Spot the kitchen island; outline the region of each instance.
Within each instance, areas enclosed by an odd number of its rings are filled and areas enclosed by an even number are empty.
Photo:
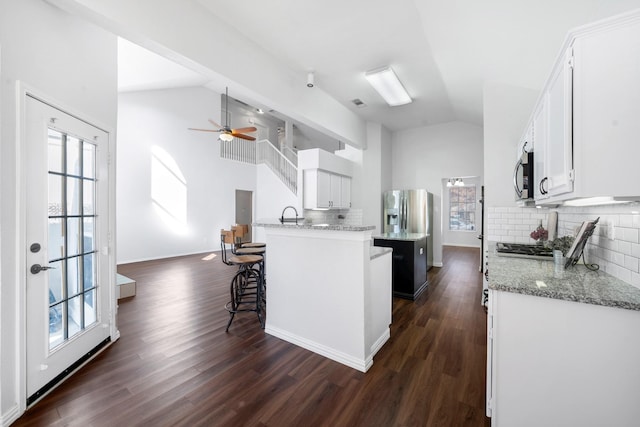
[[[429,255],[432,255],[428,246],[428,234],[420,233],[385,233],[384,235],[374,236],[374,245],[381,247],[388,247],[393,249],[392,263],[393,287],[393,296],[407,299],[414,300],[427,289],[428,283]]]
[[[391,284],[391,249],[371,247],[371,234],[374,226],[325,225],[321,226],[268,223],[262,222],[253,225],[265,229],[267,249],[267,309],[265,332],[272,335],[364,372],[372,365],[374,356],[390,337],[392,293]]]
[[[495,244],[489,244],[488,272],[489,286],[487,380],[487,415],[492,416],[492,426],[514,426],[566,425],[597,426],[607,425],[626,426],[637,425],[640,414],[637,398],[640,394],[640,334],[640,290],[602,271],[591,271],[581,264],[565,269],[549,261],[504,257],[495,254]]]

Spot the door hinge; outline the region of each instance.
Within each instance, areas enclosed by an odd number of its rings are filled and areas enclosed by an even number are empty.
[[[573,169],[569,171],[569,180],[572,182],[576,181],[575,180],[575,170]]]
[[[573,48],[570,48],[568,52],[568,55],[567,64],[569,67],[569,68],[573,69],[574,65],[574,59]]]

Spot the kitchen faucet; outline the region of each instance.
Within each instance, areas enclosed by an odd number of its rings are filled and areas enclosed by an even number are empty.
[[[286,221],[288,222],[292,222],[291,219],[289,219],[285,220],[284,215],[285,211],[290,208],[294,210],[295,214],[295,222],[297,225],[298,221],[298,214],[297,209],[293,206],[289,205],[291,206],[286,206],[283,210],[281,215],[280,222],[283,223]]]

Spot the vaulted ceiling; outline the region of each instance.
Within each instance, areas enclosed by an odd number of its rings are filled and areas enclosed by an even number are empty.
[[[315,2],[295,0],[262,1],[248,0],[195,0],[302,78],[310,71],[314,72],[316,85],[364,119],[381,123],[391,131],[457,120],[482,125],[482,103],[483,85],[490,81],[535,89],[541,88],[568,30],[587,23],[640,7],[640,0],[396,0],[328,0]],[[388,107],[364,79],[364,72],[385,65],[392,66],[415,101],[405,106]],[[182,82],[174,77],[167,78],[167,86],[206,84],[192,74]],[[357,97],[367,105],[359,109],[350,102]],[[244,58],[227,58],[240,62]]]

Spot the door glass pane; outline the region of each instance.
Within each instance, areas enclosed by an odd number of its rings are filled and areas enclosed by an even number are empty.
[[[81,175],[81,156],[80,158],[81,141],[77,138],[67,135],[66,147],[67,155],[66,173],[70,175],[74,175],[79,176]]]
[[[95,145],[85,142],[83,145],[83,172],[82,176],[88,178],[95,178],[95,153],[96,155]]]
[[[68,339],[71,338],[79,332],[82,328],[82,307],[81,303],[83,298],[82,294],[68,300],[68,314],[67,318],[68,324]]]
[[[79,261],[82,257],[76,257],[67,260],[67,292],[68,296],[73,296],[79,293],[81,288],[80,268]]]
[[[84,307],[84,322],[85,328],[89,326],[97,321],[97,305],[95,304],[96,298],[96,292],[94,288],[92,290],[85,292]]]
[[[94,237],[94,217],[86,217],[83,219],[84,227],[84,249],[83,253],[93,252],[95,250]]]
[[[64,237],[63,220],[60,218],[49,218],[48,222],[48,253],[50,259],[58,259],[64,257]]]
[[[48,212],[50,216],[64,215],[63,207],[63,177],[58,175],[53,174],[49,174],[48,179]]]
[[[83,203],[84,215],[94,215],[94,193],[95,181],[89,180],[84,180],[83,185]]]
[[[64,313],[64,304],[62,303],[49,307],[49,348],[53,348],[60,344],[64,341],[64,329],[63,325]]]
[[[66,207],[67,211],[67,215],[79,215],[81,212],[81,203],[80,203],[82,187],[82,180],[78,178],[67,177],[67,203]]]
[[[94,272],[95,258],[95,254],[89,254],[83,256],[83,265],[84,285],[83,289],[89,289],[95,286],[95,277]]]
[[[49,304],[51,304],[62,301],[64,297],[63,292],[63,264],[62,260],[57,262],[49,263],[49,265],[53,269],[48,270],[49,292]]]
[[[62,133],[56,130],[48,129],[48,170],[51,172],[63,172],[63,150]]]
[[[67,218],[67,227],[66,231],[67,235],[67,241],[68,247],[66,256],[72,256],[80,254],[82,249],[80,245],[80,232],[81,234],[80,225],[81,223],[79,218]]]

